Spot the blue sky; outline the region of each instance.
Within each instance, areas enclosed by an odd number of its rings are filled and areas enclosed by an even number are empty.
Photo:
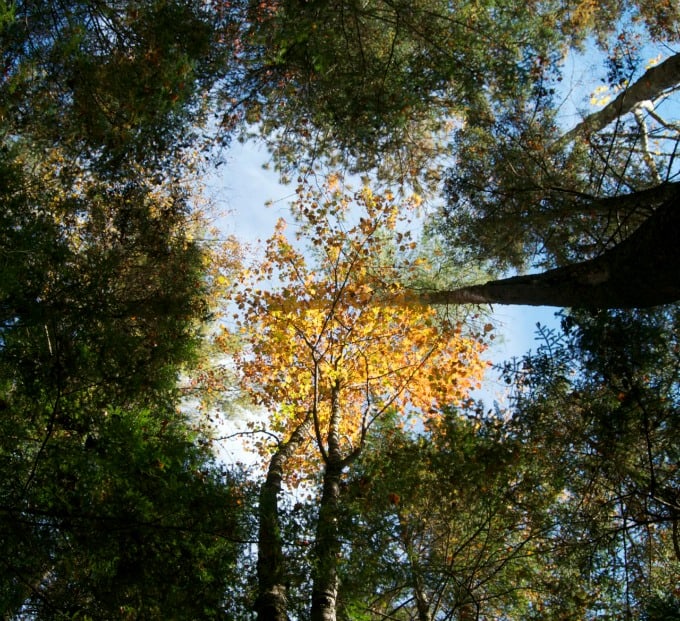
[[[235,235],[244,242],[251,244],[266,240],[273,232],[276,221],[288,214],[287,205],[294,196],[293,187],[280,185],[276,173],[263,169],[262,164],[268,160],[265,150],[252,143],[240,144],[236,143],[229,151],[226,161],[207,182],[206,190],[213,200],[220,218],[217,224],[225,235]],[[537,348],[534,339],[537,321],[548,325],[558,325],[554,315],[558,309],[550,307],[493,306],[493,319],[497,335],[488,354],[493,363],[499,363],[514,357],[520,357],[530,349]],[[240,461],[252,465],[261,463],[256,454],[245,451],[239,436],[220,442],[219,455],[228,462]],[[480,391],[476,391],[473,396],[484,400],[489,408],[495,401],[502,405],[506,404],[507,386],[498,381],[494,373],[489,372]],[[235,419],[223,420],[219,433],[226,436],[244,430],[249,419],[257,420],[262,414],[255,411],[245,411]]]
[[[293,188],[279,184],[276,173],[263,169],[262,164],[267,161],[267,152],[253,143],[240,144],[236,142],[226,155],[226,161],[206,182],[207,193],[212,199],[219,217],[217,224],[224,235],[234,235],[244,242],[251,244],[266,240],[272,233],[277,219],[288,215],[287,205],[294,196]],[[498,363],[513,357],[519,357],[535,346],[534,335],[538,320],[543,324],[557,323],[553,315],[557,309],[544,307],[494,306],[493,321],[497,328],[497,336],[489,353],[491,360]],[[237,435],[219,443],[218,455],[228,463],[239,461],[254,467],[261,462],[258,455],[244,450],[241,437]],[[507,387],[496,379],[493,373],[489,373],[482,389],[474,394],[475,398],[482,398],[490,408],[495,400],[503,406]],[[244,411],[235,418],[222,419],[218,435],[230,436],[246,429],[247,420],[258,420],[263,415],[256,411]]]
[[[218,212],[223,214],[219,221],[219,227],[226,234],[236,235],[242,241],[253,244],[270,236],[278,219],[287,216],[287,204],[294,194],[294,187],[281,185],[275,172],[263,169],[263,165],[269,158],[263,146],[250,141],[244,144],[235,142],[226,154],[226,162],[208,182],[208,191],[216,203]],[[496,342],[492,354],[495,362],[522,355],[535,346],[534,336],[537,322],[550,325],[558,325],[554,315],[558,309],[546,307],[495,306],[493,316],[499,337]],[[589,100],[595,87],[600,84],[599,77],[602,73],[602,56],[592,51],[582,54],[570,54],[563,68],[564,79],[560,86],[560,95],[563,101],[560,112],[561,120],[566,130],[578,123],[584,115],[597,110]]]
[[[207,189],[221,215],[218,224],[225,235],[235,235],[244,242],[254,244],[269,237],[278,218],[287,216],[287,205],[294,195],[293,187],[279,185],[276,173],[264,170],[262,165],[269,159],[264,147],[249,142],[245,144],[235,143],[226,154],[226,161],[207,182]],[[537,322],[550,327],[558,327],[559,321],[554,315],[559,309],[551,307],[496,306],[492,308],[497,337],[489,353],[492,362],[499,363],[535,350],[539,344],[535,339]],[[591,99],[604,72],[602,56],[591,43],[583,54],[572,54],[567,58],[562,72],[563,78],[558,92],[563,101],[560,107],[560,121],[565,131],[574,126],[586,115],[598,109]],[[504,406],[507,387],[496,379],[493,373],[489,373],[481,390],[473,396],[483,399],[489,408],[495,400]],[[229,462],[240,460],[252,464],[261,462],[256,455],[245,453],[240,438],[233,437],[230,441],[220,443],[220,455]],[[247,418],[259,418],[261,413],[250,411],[235,419],[224,421],[224,435],[243,430]],[[644,61],[657,57],[659,50],[651,47],[640,51]],[[663,59],[674,52],[669,49],[664,49]],[[674,112],[671,116],[676,119],[678,115]]]
[[[262,164],[268,160],[265,150],[252,143],[236,144],[229,150],[226,163],[218,169],[218,174],[209,180],[207,189],[216,204],[217,210],[223,214],[218,224],[225,234],[231,234],[248,243],[256,244],[258,240],[265,240],[272,234],[276,221],[281,217],[287,217],[287,204],[294,194],[294,188],[280,184],[276,173],[263,169]],[[492,351],[493,358],[496,362],[524,354],[531,348],[535,348],[534,337],[537,322],[544,324],[557,324],[553,314],[559,309],[547,307],[495,306],[493,316],[498,335]]]
[[[272,233],[277,220],[288,215],[288,204],[294,196],[294,187],[281,185],[275,172],[262,168],[268,157],[265,148],[251,141],[244,144],[235,142],[225,155],[226,160],[207,181],[207,190],[220,216],[217,223],[224,235],[235,235],[243,242],[251,244],[266,240]],[[497,306],[493,306],[493,322],[496,327],[496,338],[488,355],[493,363],[499,363],[524,354],[538,345],[535,339],[537,322],[549,326],[559,326],[555,314],[559,309],[551,307]],[[594,110],[589,104],[590,93],[597,84],[598,69],[593,65],[594,60],[581,57],[565,65],[564,100],[561,115],[566,128],[573,126],[586,114]],[[475,398],[482,398],[489,408],[495,400],[504,405],[507,386],[499,382],[493,373],[489,373],[481,390],[475,393]],[[243,460],[250,463],[257,462],[256,455],[246,455],[238,437],[221,444],[221,453],[228,461]],[[246,419],[261,416],[256,412],[244,412],[237,420],[225,421],[224,432],[229,434],[244,428]]]

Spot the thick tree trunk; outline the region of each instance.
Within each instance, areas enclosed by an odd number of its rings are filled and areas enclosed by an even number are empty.
[[[561,267],[537,274],[513,277],[448,291],[441,291],[422,295],[422,301],[431,304],[498,304],[593,308],[643,308],[680,301],[680,196],[676,193],[673,197],[664,202],[631,236],[594,259]]]
[[[259,520],[257,573],[258,581],[258,597],[254,606],[258,621],[288,621],[287,602],[286,571],[280,527],[278,504],[278,494],[280,493],[285,463],[304,440],[310,430],[312,422],[311,416],[308,417],[296,428],[287,442],[281,445],[271,459],[266,478],[260,490],[258,516]]]

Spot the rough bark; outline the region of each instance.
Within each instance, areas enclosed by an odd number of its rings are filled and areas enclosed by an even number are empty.
[[[288,621],[287,606],[286,570],[280,526],[278,503],[278,494],[280,494],[285,464],[288,459],[305,439],[311,428],[312,418],[309,414],[291,435],[288,441],[280,445],[270,462],[265,481],[260,489],[258,517],[259,521],[257,573],[258,581],[258,596],[254,607],[258,621]]]
[[[626,239],[594,259],[568,265],[537,274],[518,276],[448,291],[441,291],[422,295],[422,301],[431,304],[495,304],[595,308],[643,308],[680,301],[680,196],[676,193],[666,201]]]
[[[559,140],[560,144],[568,143],[580,135],[585,135],[599,131],[618,118],[631,111],[642,102],[658,98],[663,92],[680,84],[680,54],[675,54],[656,66],[649,69],[634,83],[627,88],[615,99],[601,110],[587,117]]]
[[[338,579],[337,565],[341,547],[339,540],[337,520],[340,497],[340,487],[342,472],[345,462],[340,451],[339,428],[340,417],[339,404],[339,391],[337,387],[331,392],[331,411],[327,437],[328,449],[326,453],[323,481],[323,487],[316,532],[315,553],[314,557],[311,617],[311,621],[336,621],[337,611]]]
[[[336,621],[337,611],[338,582],[337,567],[338,557],[340,553],[340,545],[338,533],[337,518],[340,498],[341,464],[329,462],[326,466],[324,474],[323,488],[316,531],[315,556],[315,565],[313,575],[313,582],[311,616],[311,621]]]

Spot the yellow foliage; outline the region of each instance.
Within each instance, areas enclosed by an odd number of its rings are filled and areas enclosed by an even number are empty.
[[[605,85],[601,85],[595,89],[591,96],[590,101],[591,105],[597,106],[601,107],[606,105],[611,99],[611,96],[608,92],[609,88]]]
[[[285,438],[309,416],[313,418],[314,440],[297,458],[300,472],[333,451],[347,457],[360,446],[374,421],[390,410],[409,417],[432,418],[446,406],[460,403],[480,380],[487,365],[480,357],[486,346],[478,340],[463,335],[461,325],[439,316],[434,308],[421,305],[403,285],[416,268],[422,271],[422,262],[412,261],[391,250],[390,238],[409,239],[409,232],[397,231],[400,224],[399,210],[390,196],[379,196],[365,188],[352,197],[318,195],[301,186],[293,208],[299,237],[314,234],[312,259],[286,237],[281,222],[266,246],[264,259],[244,277],[242,288],[234,293],[233,301],[240,310],[234,329],[248,345],[235,359],[246,388],[255,402],[270,412],[271,429]]]
[[[571,8],[571,24],[574,30],[586,29],[592,26],[594,20],[597,16],[599,6],[599,2],[596,0],[580,0]]]
[[[662,54],[660,52],[656,57],[649,59],[645,67],[645,70],[648,70],[657,65],[658,65],[662,58]]]

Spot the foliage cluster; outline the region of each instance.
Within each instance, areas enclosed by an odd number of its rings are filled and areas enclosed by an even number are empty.
[[[235,329],[246,337],[248,345],[235,355],[245,389],[249,391],[255,404],[273,413],[271,432],[285,435],[312,414],[322,456],[329,448],[321,439],[330,420],[333,401],[340,403],[342,423],[339,430],[343,452],[350,454],[363,444],[369,428],[383,413],[393,408],[435,417],[441,406],[461,402],[480,377],[486,364],[478,358],[484,347],[474,341],[490,330],[490,324],[479,334],[464,335],[461,322],[418,303],[417,296],[404,285],[425,270],[423,258],[408,257],[415,246],[403,220],[405,207],[390,194],[379,196],[365,188],[353,195],[329,187],[318,192],[300,184],[295,203],[291,205],[297,240],[312,239],[306,254],[285,236],[285,223],[281,220],[274,235],[267,243],[263,260],[242,276],[243,287],[234,289]],[[225,331],[226,344],[231,343],[230,331]]]
[[[249,484],[235,469],[218,465],[206,447],[201,424],[182,413],[178,378],[196,360],[213,293],[206,276],[207,252],[197,240],[200,224],[196,204],[195,158],[186,147],[204,113],[205,91],[216,78],[218,51],[213,44],[213,26],[200,3],[2,2],[0,33],[3,75],[0,85],[0,201],[0,378],[1,439],[0,538],[4,555],[0,570],[0,611],[3,618],[78,619],[167,619],[224,618],[231,606],[226,600],[247,523],[240,518]]]
[[[0,542],[0,615],[8,619],[237,619],[255,611],[259,620],[484,619],[679,618],[678,342],[677,331],[680,268],[677,165],[680,14],[672,0],[614,2],[382,0],[72,0],[60,2],[0,2]],[[214,138],[225,144],[234,136],[264,140],[283,175],[300,174],[289,216],[290,236],[281,222],[256,262],[244,269],[237,241],[211,241],[199,181]],[[539,350],[503,368],[512,396],[509,407],[486,408],[469,397],[488,367],[482,357],[494,325],[436,302],[564,303],[579,309],[564,313],[561,333],[542,330]],[[216,460],[204,413],[241,393],[265,413],[250,429],[264,467],[255,475]],[[602,55],[603,77],[575,126],[564,114],[568,56],[583,50]],[[530,267],[548,270],[532,275],[459,290],[462,274]],[[423,241],[415,213],[436,190],[443,179],[445,203],[429,213]],[[393,189],[351,191],[342,183],[342,167]],[[450,258],[446,272],[433,270],[432,247]]]

